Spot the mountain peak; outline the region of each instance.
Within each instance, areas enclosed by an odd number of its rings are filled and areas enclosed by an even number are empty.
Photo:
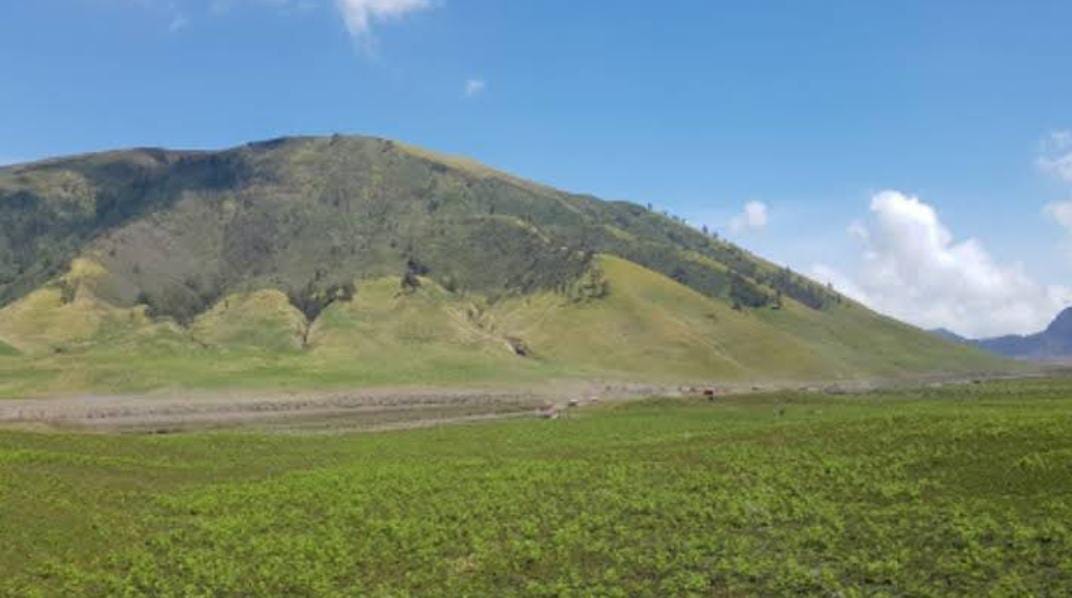
[[[1046,334],[1055,334],[1072,337],[1072,307],[1068,307],[1061,311],[1046,329]]]
[[[1060,312],[1044,331],[1029,335],[1010,335],[977,341],[977,345],[996,353],[1009,357],[1044,361],[1072,359],[1072,306]]]

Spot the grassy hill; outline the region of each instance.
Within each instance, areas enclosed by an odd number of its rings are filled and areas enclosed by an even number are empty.
[[[124,151],[73,157],[0,169],[0,396],[88,390],[126,391],[171,386],[194,387],[513,382],[562,377],[608,376],[676,381],[855,378],[1003,369],[1009,364],[970,348],[955,345],[871,312],[816,283],[642,206],[556,191],[473,163],[376,138],[337,137],[284,139],[218,152]]]

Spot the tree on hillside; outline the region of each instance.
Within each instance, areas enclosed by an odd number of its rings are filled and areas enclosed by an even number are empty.
[[[401,283],[402,290],[407,293],[410,293],[421,287],[419,277],[427,274],[430,270],[415,258],[409,257],[406,262],[405,272],[404,272]]]
[[[315,321],[322,311],[336,301],[351,301],[356,292],[356,285],[351,281],[340,284],[332,284],[324,288],[317,284],[319,277],[308,283],[302,290],[290,290],[287,294],[289,302],[300,311],[301,311],[309,322]]]

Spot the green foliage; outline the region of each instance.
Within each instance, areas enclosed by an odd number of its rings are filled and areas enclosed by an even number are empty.
[[[793,272],[787,267],[777,270],[773,273],[761,278],[769,287],[775,289],[778,293],[790,297],[803,304],[814,309],[822,309],[833,303],[841,304],[841,295],[827,288]]]
[[[298,291],[292,291],[287,295],[291,304],[304,314],[309,323],[315,321],[326,307],[337,301],[349,301],[353,299],[357,289],[356,285],[353,281],[342,283],[321,284],[316,279]]]
[[[147,306],[147,315],[152,318],[173,317],[179,324],[188,325],[200,314],[211,308],[222,295],[222,291],[219,287],[204,285],[196,278],[188,278],[179,284],[167,286],[154,293],[139,292],[135,299],[135,304],[143,304]]]
[[[41,291],[0,312],[0,337],[26,354],[0,363],[0,397],[91,392],[107,394],[137,392],[158,388],[323,388],[408,384],[516,384],[522,381],[607,378],[673,384],[719,381],[793,381],[840,378],[866,379],[1014,370],[1019,367],[974,349],[954,344],[855,306],[844,305],[816,311],[787,300],[780,310],[735,311],[666,277],[616,257],[598,256],[575,286],[532,294],[510,294],[496,300],[470,292],[450,292],[426,277],[410,292],[400,292],[400,275],[365,281],[351,299],[348,287],[324,277],[298,294],[266,289],[224,296],[185,328],[143,316],[141,307],[120,310],[83,291],[78,301],[64,304],[57,288]],[[537,358],[517,361],[511,354],[509,338],[523,339],[526,353]],[[93,286],[88,273],[81,284]]]
[[[599,299],[606,297],[609,291],[609,283],[602,268],[597,263],[593,263],[591,267],[582,274],[580,278],[570,285],[567,291],[567,296],[574,302],[582,302]]]
[[[56,280],[54,284],[60,293],[61,302],[64,304],[68,304],[75,300],[77,290],[77,286],[65,280]]]
[[[575,411],[557,421],[532,420],[369,435],[301,436],[216,433],[155,437],[0,432],[0,592],[7,594],[178,595],[788,595],[1061,595],[1072,583],[1072,468],[1072,384],[1067,380],[1034,380],[833,397],[816,394],[780,393],[708,401],[656,400]]]
[[[566,193],[506,175],[472,162],[372,138],[284,138],[219,152],[124,151],[69,158],[0,170],[0,335],[29,357],[0,365],[0,395],[138,391],[162,386],[203,387],[284,384],[293,387],[459,381],[480,382],[559,377],[627,376],[648,380],[805,379],[1007,369],[1010,365],[883,318],[798,275],[776,267],[735,246],[638,205]],[[392,289],[360,310],[333,310],[360,289],[390,278]],[[280,292],[296,310],[288,309],[273,296],[246,309],[217,309],[230,298],[262,291]],[[502,364],[506,337],[522,339],[535,358],[524,366]],[[487,322],[468,322],[463,315],[471,301],[496,306]]]
[[[103,233],[132,220],[167,209],[188,192],[215,192],[241,183],[243,165],[234,155],[152,150],[133,150],[60,159],[5,170],[0,176],[0,306],[41,286],[62,273],[67,264]]]
[[[413,258],[409,258],[406,263],[406,267],[401,279],[401,288],[404,293],[412,293],[419,289],[421,285],[419,277],[428,274],[428,268]]]
[[[463,159],[444,157],[382,139],[338,137],[280,139],[219,152],[199,153],[137,150],[72,157],[5,170],[0,175],[0,307],[58,277],[75,257],[94,255],[111,274],[109,299],[122,307],[144,301],[153,314],[188,322],[222,296],[259,288],[283,289],[309,314],[324,308],[322,294],[328,285],[398,274],[397,264],[413,260],[428,272],[417,272],[453,289],[499,296],[568,287],[586,272],[595,252],[619,256],[667,275],[710,297],[758,306],[771,287],[813,308],[823,308],[825,294],[800,276],[788,276],[737,247],[637,205],[565,193],[518,179]],[[735,284],[747,296],[731,297],[731,273]]]
[[[737,273],[731,274],[730,297],[735,307],[739,309],[742,306],[753,308],[763,307],[771,303],[773,299],[771,295],[758,285],[752,281]]]

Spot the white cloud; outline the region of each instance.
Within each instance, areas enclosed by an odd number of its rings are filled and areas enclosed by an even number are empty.
[[[296,12],[305,12],[317,7],[318,3],[314,0],[213,0],[210,6],[210,12],[218,15],[227,13],[240,4],[258,5],[276,9],[282,14],[290,14]]]
[[[343,18],[348,31],[353,37],[363,39],[367,42],[370,38],[372,25],[376,22],[383,22],[401,19],[407,14],[431,8],[433,4],[428,0],[336,0],[336,5]]]
[[[1062,250],[1067,258],[1072,259],[1072,199],[1064,201],[1053,202],[1045,206],[1044,211],[1050,218],[1064,229],[1067,235],[1060,245]]]
[[[824,284],[830,284],[840,293],[852,299],[861,303],[869,304],[869,299],[868,294],[851,279],[836,269],[825,264],[814,264],[809,275],[814,279]]]
[[[102,6],[107,6],[138,9],[162,19],[166,19],[167,29],[170,33],[175,33],[185,28],[190,24],[190,20],[179,7],[180,2],[176,0],[112,0],[101,2]]]
[[[1067,232],[1072,233],[1072,200],[1068,200],[1061,202],[1052,202],[1045,207],[1045,211],[1053,220],[1066,229]]]
[[[847,295],[880,311],[925,328],[944,327],[966,336],[981,337],[1013,333],[1031,333],[1043,329],[1061,309],[1072,303],[1072,289],[1053,285],[1046,286],[1034,281],[1019,264],[1005,265],[997,263],[977,239],[957,241],[942,222],[934,208],[918,199],[896,191],[884,191],[872,197],[870,219],[851,226],[852,234],[863,245],[863,253],[855,273],[851,276],[824,265],[813,266],[811,274],[821,282],[830,282]]]
[[[1038,165],[1041,170],[1072,184],[1072,130],[1053,131],[1043,142],[1041,153],[1037,160]]]
[[[180,14],[175,14],[172,18],[168,28],[170,32],[174,33],[184,28],[189,24],[189,20],[184,16]]]
[[[1041,144],[1041,152],[1038,161],[1039,166],[1043,171],[1055,176],[1065,182],[1072,184],[1072,130],[1053,131]],[[1046,205],[1044,211],[1051,219],[1063,228],[1068,235],[1062,243],[1062,248],[1068,257],[1072,257],[1072,199],[1053,202]]]
[[[768,208],[763,202],[757,201],[749,201],[744,207],[741,213],[731,219],[730,223],[730,227],[733,232],[738,232],[754,230],[760,230],[766,227],[768,220]]]
[[[468,79],[465,84],[464,91],[465,97],[474,97],[483,93],[486,88],[486,82],[481,79]]]

